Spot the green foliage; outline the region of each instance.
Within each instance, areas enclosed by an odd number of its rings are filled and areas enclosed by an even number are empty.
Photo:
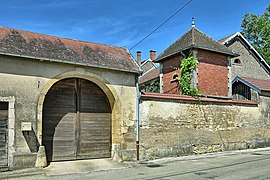
[[[180,67],[181,74],[181,78],[179,79],[181,88],[181,94],[186,95],[195,96],[193,97],[198,97],[198,93],[199,93],[197,89],[191,87],[191,74],[194,69],[195,71],[196,65],[196,60],[193,55],[190,55],[189,57],[182,59],[181,64],[181,69]]]
[[[149,86],[149,92],[153,92],[158,93],[160,92],[160,84],[159,80],[157,81],[152,81]]]
[[[270,5],[269,5],[261,16],[259,15],[252,14],[246,13],[244,16],[241,24],[242,32],[241,32],[243,35],[252,45],[262,56],[270,65]]]
[[[160,85],[159,80],[155,80],[157,81],[153,81],[140,85],[140,90],[144,92],[154,92],[159,93],[160,91]]]

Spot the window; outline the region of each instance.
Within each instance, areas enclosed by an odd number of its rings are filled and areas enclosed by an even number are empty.
[[[173,77],[174,78],[170,81],[171,83],[178,82],[178,77],[180,77],[176,74],[174,74]]]
[[[178,75],[176,73],[174,76],[173,74],[173,79],[179,78],[178,77]]]
[[[236,59],[233,61],[233,65],[234,64],[240,65],[241,63],[240,59]]]

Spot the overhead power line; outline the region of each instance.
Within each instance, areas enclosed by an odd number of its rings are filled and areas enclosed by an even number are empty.
[[[141,43],[155,32],[166,23],[171,19],[182,10],[189,4],[193,1],[191,0],[190,0],[180,8],[173,14],[161,24],[146,36],[133,46],[129,49],[130,51],[140,44]]]

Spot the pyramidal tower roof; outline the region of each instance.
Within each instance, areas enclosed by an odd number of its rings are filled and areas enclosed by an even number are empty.
[[[156,62],[161,61],[166,58],[174,55],[179,53],[184,50],[190,49],[192,48],[203,49],[220,53],[233,56],[237,56],[237,54],[236,54],[230,50],[224,45],[219,43],[219,42],[208,36],[196,28],[194,18],[192,20],[192,27],[182,36],[166,49],[157,57]]]

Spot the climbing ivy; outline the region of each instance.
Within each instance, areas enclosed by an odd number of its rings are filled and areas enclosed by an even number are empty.
[[[157,81],[153,81],[149,83],[151,84],[148,84],[148,88],[147,92],[154,92],[159,93],[160,91],[160,83],[158,79]]]
[[[180,71],[181,73],[181,78],[179,78],[181,90],[181,94],[185,95],[189,95],[194,97],[198,97],[199,91],[196,89],[191,87],[191,74],[194,69],[195,71],[196,65],[196,60],[194,56],[192,55],[191,55],[187,57],[183,59],[182,58]]]
[[[141,84],[140,86],[140,90],[144,92],[154,92],[159,93],[160,91],[160,85],[159,78],[158,80],[152,81],[149,83]]]

